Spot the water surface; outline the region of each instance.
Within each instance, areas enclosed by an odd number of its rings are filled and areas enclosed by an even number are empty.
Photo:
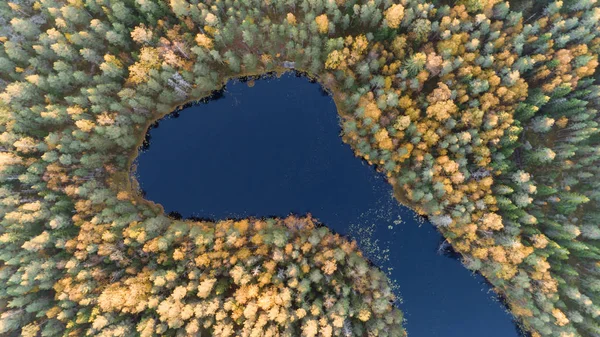
[[[392,279],[399,284],[403,302],[399,305],[407,320],[406,327],[410,337],[518,337],[514,323],[480,276],[474,276],[456,260],[438,253],[441,236],[429,222],[420,223],[416,214],[393,199],[390,185],[372,167],[355,157],[349,146],[341,142],[338,118],[333,100],[322,91],[319,85],[288,74],[279,79],[259,80],[252,89],[243,83],[229,82],[222,99],[184,109],[177,117],[161,121],[158,128],[151,129],[151,147],[139,155],[137,172],[138,180],[148,199],[163,205],[166,212],[176,211],[185,217],[193,216],[216,219],[271,216],[309,213],[338,233],[356,235],[382,269],[389,270]],[[356,228],[372,229],[372,235],[357,234]],[[374,253],[372,243],[377,240],[380,251]]]

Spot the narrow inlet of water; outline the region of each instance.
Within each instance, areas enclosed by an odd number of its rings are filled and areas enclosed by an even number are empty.
[[[411,337],[517,337],[519,333],[513,321],[480,275],[473,275],[456,260],[438,252],[442,237],[429,222],[424,222],[411,210],[398,204],[391,194],[392,190],[381,174],[355,156],[350,147],[341,142],[339,122],[334,101],[316,84],[310,83],[308,79],[287,74],[277,79],[258,80],[253,88],[234,80],[227,84],[223,98],[184,109],[176,118],[166,118],[150,130],[151,146],[137,158],[137,178],[148,199],[163,205],[166,212],[177,212],[183,216],[215,219],[274,216],[284,217],[291,213],[302,215],[308,213],[338,233],[350,235],[359,241],[376,264],[390,275],[391,279],[398,284],[403,300],[400,306],[407,320],[406,327]]]

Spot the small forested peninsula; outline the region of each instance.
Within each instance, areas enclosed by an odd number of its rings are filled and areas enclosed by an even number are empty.
[[[217,222],[176,220],[165,216],[161,207],[143,199],[130,175],[131,164],[150,124],[182,105],[208,96],[231,78],[297,69],[319,80],[333,95],[343,123],[343,138],[360,156],[386,174],[400,201],[428,217],[461,256],[466,267],[482,274],[506,300],[514,316],[533,337],[600,336],[600,158],[598,60],[600,49],[600,6],[596,0],[514,3],[492,0],[427,1],[353,0],[8,0],[0,3],[0,336],[22,336],[404,336],[403,319],[385,275],[367,261],[354,244],[307,218],[225,220]]]

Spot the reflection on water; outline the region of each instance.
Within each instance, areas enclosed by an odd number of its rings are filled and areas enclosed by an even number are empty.
[[[354,156],[349,146],[342,143],[339,136],[340,129],[334,103],[317,85],[288,74],[279,79],[258,80],[252,89],[242,83],[229,83],[221,99],[187,108],[179,113],[179,118],[160,121],[160,127],[151,129],[151,147],[139,156],[137,174],[147,198],[163,205],[167,212],[178,212],[181,216],[218,219],[254,216],[281,216],[310,213],[334,231],[355,237],[372,261],[384,270],[398,286],[404,302],[399,304],[407,319],[406,327],[411,337],[466,337],[470,336],[509,337],[518,335],[514,323],[480,276],[474,276],[456,260],[438,252],[442,238],[430,224],[393,199],[391,186],[373,168]]]

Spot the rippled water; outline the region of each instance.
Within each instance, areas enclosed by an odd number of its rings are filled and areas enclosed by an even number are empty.
[[[137,177],[148,199],[163,205],[167,213],[175,211],[184,216],[218,219],[252,216],[281,216],[310,213],[334,231],[355,237],[375,263],[389,274],[398,287],[404,301],[400,305],[407,320],[406,327],[411,337],[504,337],[519,336],[514,323],[480,276],[473,275],[456,260],[437,251],[443,239],[430,223],[424,222],[411,210],[398,204],[391,194],[391,188],[379,173],[355,156],[348,145],[342,143],[339,135],[340,129],[334,101],[322,91],[319,85],[288,74],[278,79],[258,80],[253,88],[238,82],[228,82],[223,98],[184,109],[177,118],[167,118],[150,131],[150,148],[141,154],[137,161]]]

